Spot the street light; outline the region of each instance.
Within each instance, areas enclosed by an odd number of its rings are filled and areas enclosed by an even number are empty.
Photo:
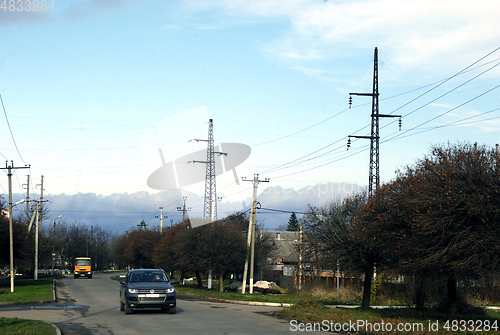
[[[56,257],[55,251],[55,247],[56,229],[56,220],[62,217],[62,215],[60,215],[54,219],[53,230],[53,238],[52,245],[53,243],[52,250],[53,248],[52,253],[52,271],[54,271],[55,265],[55,255]]]

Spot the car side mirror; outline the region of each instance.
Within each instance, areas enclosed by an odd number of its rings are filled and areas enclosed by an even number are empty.
[[[126,283],[127,282],[123,280],[121,281],[120,282],[121,285],[125,285]]]

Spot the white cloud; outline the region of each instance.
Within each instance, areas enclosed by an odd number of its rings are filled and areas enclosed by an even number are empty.
[[[61,194],[46,195],[44,199],[49,201],[45,206],[48,211],[48,217],[43,221],[53,223],[53,219],[60,215],[64,221],[71,224],[75,223],[87,225],[96,225],[120,234],[129,229],[136,229],[138,224],[144,219],[149,229],[159,226],[160,222],[156,217],[160,214],[159,207],[163,207],[163,215],[169,217],[163,221],[164,227],[170,225],[172,219],[174,224],[182,220],[182,213],[176,208],[183,205],[182,197],[187,195],[187,206],[192,207],[192,211],[188,212],[188,216],[194,218],[202,216],[203,196],[192,193],[182,189],[176,189],[152,194],[147,192],[123,193],[117,193],[109,195],[97,195],[93,193]],[[258,200],[264,208],[299,212],[308,210],[308,204],[315,206],[323,206],[332,200],[338,198],[342,198],[355,192],[361,191],[362,187],[356,184],[342,183],[326,183],[307,187],[297,190],[276,186],[272,186],[265,189],[258,195]],[[257,215],[259,222],[264,223],[266,229],[275,229],[286,224],[291,213],[259,210]],[[218,207],[218,219],[239,211],[244,211],[250,206],[251,200],[249,196],[245,202],[247,208],[242,208],[242,203],[235,201],[221,203]],[[24,214],[24,206],[16,206],[14,217],[18,217]],[[18,194],[14,194],[13,198],[15,202],[25,196]]]
[[[238,16],[264,16],[268,17],[275,16],[292,16],[310,6],[311,2],[310,0],[289,0],[285,1],[255,0],[185,0],[184,4],[187,9],[199,11],[216,10],[221,10],[227,14]]]
[[[472,1],[462,0],[424,0],[420,1],[382,0],[311,1],[307,0],[283,1],[212,0],[210,1],[193,0],[184,2],[191,10],[217,10],[231,16],[283,17],[291,21],[291,29],[278,38],[263,44],[263,51],[274,60],[281,62],[288,66],[298,63],[341,58],[348,53],[351,57],[355,54],[365,53],[377,46],[383,51],[383,59],[393,76],[402,75],[405,71],[420,68],[420,73],[432,74],[440,70],[446,70],[451,64],[453,71],[458,66],[465,65],[497,47],[500,28],[500,2],[493,0]]]

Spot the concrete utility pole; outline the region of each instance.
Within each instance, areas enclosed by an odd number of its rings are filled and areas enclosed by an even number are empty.
[[[27,168],[31,167],[28,165],[24,167],[14,167],[13,161],[11,161],[11,165],[8,165],[8,162],[6,162],[6,167],[1,169],[8,170],[8,176],[9,198],[9,233],[10,255],[10,279],[11,293],[14,292],[14,255],[13,244],[14,246],[13,237],[13,217],[12,206],[13,208],[12,199],[12,169]]]
[[[26,188],[27,192],[26,201],[26,214],[25,223],[28,224],[29,218],[29,195],[30,179],[30,175],[27,175],[27,181]]]
[[[44,189],[43,184],[44,177],[42,174],[41,179],[41,189],[40,206],[40,214],[41,212],[40,219],[40,231],[42,231],[43,212],[43,193]]]
[[[186,203],[187,197],[185,196],[183,196],[183,207],[177,207],[177,211],[182,211],[183,213],[183,221],[181,222],[185,222],[186,218],[186,211],[190,211],[191,209],[190,207],[186,207]]]
[[[163,218],[168,218],[168,216],[163,216],[162,211],[163,211],[163,207],[159,207],[160,211],[160,216],[155,216],[155,218],[159,218],[160,220],[160,234],[162,234]]]
[[[500,161],[499,148],[499,144],[496,144],[496,151],[495,149],[496,155],[496,163],[497,173],[498,173],[500,166]]]
[[[302,241],[303,227],[301,223],[299,226],[299,253],[298,272],[298,289],[301,290],[302,288],[303,265],[302,262]]]
[[[39,206],[37,203],[36,214],[36,219],[35,238],[35,262],[34,279],[37,280],[38,278],[38,269],[39,247],[39,215],[38,206]]]
[[[375,190],[377,190],[380,184],[379,163],[379,118],[382,117],[391,117],[389,118],[399,117],[399,126],[401,130],[401,115],[395,115],[379,114],[379,102],[378,79],[378,51],[375,47],[374,54],[373,90],[373,93],[349,93],[349,105],[351,108],[352,102],[352,95],[363,96],[372,96],[372,107],[371,136],[359,136],[349,135],[348,140],[347,149],[349,149],[351,142],[351,137],[355,138],[370,139],[370,157],[369,180],[369,195],[371,196]]]
[[[244,181],[253,181],[253,190],[252,205],[250,215],[249,227],[247,241],[247,257],[246,255],[244,270],[242,286],[242,294],[245,294],[246,288],[246,281],[248,270],[248,265],[250,261],[249,289],[249,293],[253,295],[253,279],[254,271],[255,239],[255,226],[256,218],[257,196],[257,190],[259,182],[269,182],[269,178],[265,178],[264,180],[258,180],[258,174],[255,174],[253,180],[248,180],[245,178],[241,179]]]
[[[336,276],[337,296],[337,303],[339,303],[339,297],[340,297],[339,293],[339,289],[340,273],[340,263],[338,259],[337,262],[337,267]]]
[[[37,280],[38,278],[38,268],[39,240],[39,204],[37,201],[35,209],[32,216],[28,227],[28,230],[30,233],[33,222],[33,221],[36,217],[35,226],[35,255],[34,264],[35,262],[34,279]]]

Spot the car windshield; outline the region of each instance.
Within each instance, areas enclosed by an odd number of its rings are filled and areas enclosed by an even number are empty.
[[[164,272],[158,271],[135,271],[130,274],[129,281],[132,282],[166,282],[169,280],[168,279]]]
[[[90,266],[91,264],[90,265],[90,260],[86,259],[78,259],[80,260],[76,260],[76,265],[79,266]]]

